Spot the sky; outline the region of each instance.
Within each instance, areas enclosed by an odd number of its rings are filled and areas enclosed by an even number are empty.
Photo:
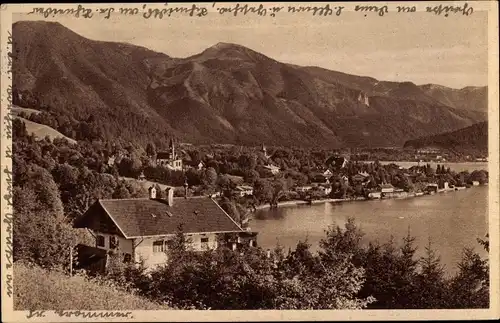
[[[357,75],[368,76],[387,81],[409,81],[419,84],[433,83],[456,88],[487,85],[488,73],[488,58],[487,11],[476,11],[468,17],[458,14],[445,17],[423,12],[408,14],[389,13],[381,17],[374,13],[365,14],[345,11],[339,16],[314,17],[309,13],[295,14],[278,14],[274,17],[238,16],[223,15],[213,12],[202,18],[174,16],[162,19],[145,19],[139,16],[131,17],[116,15],[107,20],[93,17],[92,21],[65,17],[47,18],[40,16],[20,14],[13,15],[13,21],[24,20],[38,20],[57,21],[82,36],[95,40],[125,42],[146,47],[174,57],[188,57],[220,42],[234,43],[248,47],[279,61],[306,66],[316,66]]]

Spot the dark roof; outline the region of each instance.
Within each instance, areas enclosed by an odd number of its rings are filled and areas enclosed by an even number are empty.
[[[180,224],[183,224],[183,229],[184,233],[208,232],[240,232],[244,230],[212,199],[205,197],[199,198],[174,198],[173,206],[169,206],[166,200],[158,199],[116,199],[100,200],[96,202],[109,216],[126,238],[172,234],[176,233]]]
[[[171,159],[171,153],[169,152],[158,152],[156,156],[157,159]]]

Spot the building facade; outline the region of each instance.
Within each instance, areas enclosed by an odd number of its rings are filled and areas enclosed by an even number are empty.
[[[233,194],[238,196],[241,197],[248,196],[252,196],[253,194],[253,188],[252,186],[240,185],[238,186],[237,186],[233,192]]]

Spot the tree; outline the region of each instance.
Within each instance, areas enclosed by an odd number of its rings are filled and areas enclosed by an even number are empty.
[[[256,199],[261,203],[271,202],[272,200],[273,195],[273,191],[269,181],[262,179],[258,179],[255,183],[253,192]]]
[[[112,196],[113,199],[121,199],[130,198],[130,192],[126,185],[123,181],[120,181],[117,186]]]
[[[403,238],[403,245],[400,249],[400,254],[397,260],[397,270],[399,274],[399,287],[394,299],[399,300],[399,308],[410,308],[414,305],[412,299],[413,294],[415,290],[415,283],[414,283],[418,261],[414,259],[417,248],[414,245],[416,239],[410,235],[410,228],[408,228],[407,236]]]
[[[287,182],[286,180],[281,178],[282,179],[275,179],[271,184],[271,202],[270,200],[271,205],[277,207],[279,201],[285,194],[285,192],[287,188]]]
[[[184,230],[184,225],[180,224],[177,229],[174,237],[166,242],[168,258],[169,258],[169,262],[174,262],[180,260],[186,256],[187,252],[191,250],[190,245],[193,241],[185,235]]]
[[[188,153],[191,160],[192,165],[198,165],[201,161],[201,155],[199,151],[197,150],[190,150]]]
[[[481,259],[481,257],[470,248],[465,248],[462,255],[462,259],[458,265],[459,271],[452,279],[450,283],[450,288],[448,294],[450,296],[450,300],[448,304],[448,308],[489,308],[489,270],[488,261]]]
[[[253,170],[249,170],[245,171],[244,176],[244,181],[248,183],[252,184],[257,180],[261,177],[260,176],[258,172],[256,170],[252,169]]]
[[[472,172],[469,177],[469,181],[470,183],[473,181],[477,181],[481,184],[484,184],[488,182],[488,174],[486,171],[482,170],[476,170]]]
[[[483,239],[477,238],[478,243],[483,246],[484,249],[488,252],[489,252],[489,234],[486,234],[486,239]]]
[[[150,142],[147,146],[146,149],[146,153],[149,158],[153,158],[156,157],[156,148],[155,144]]]
[[[355,259],[362,253],[361,240],[364,235],[364,233],[356,226],[354,218],[349,218],[345,224],[344,230],[339,226],[330,226],[326,232],[326,237],[320,241],[321,250],[318,252],[323,261],[328,263],[333,262],[337,259],[342,258],[347,255],[354,255]]]
[[[231,194],[231,192],[236,186],[227,175],[222,175],[218,176],[217,181],[216,180],[217,187],[225,196],[229,197]]]
[[[213,167],[209,167],[204,171],[202,180],[205,188],[210,190],[214,189],[217,183],[218,176],[216,171]]]
[[[28,136],[28,132],[27,132],[25,123],[21,121],[22,120],[16,118],[16,119],[13,120],[12,125],[13,129],[12,130],[12,134],[13,138],[23,138]]]
[[[426,166],[425,173],[427,177],[431,177],[435,175],[435,170],[430,166],[432,165],[428,164]]]
[[[256,160],[255,156],[251,156],[247,154],[242,154],[244,155],[240,155],[238,161],[238,166],[243,170],[251,170],[255,168],[257,163]]]
[[[119,173],[123,176],[136,178],[140,173],[141,171],[142,163],[139,157],[134,154],[130,157],[124,157],[120,162],[118,166]]]
[[[62,187],[65,201],[66,216],[72,219],[82,214],[99,198],[111,198],[115,192],[117,185],[116,179],[112,176],[108,174],[100,174],[85,167],[78,169],[78,176],[75,182]]]
[[[221,203],[220,204],[220,205],[233,219],[236,222],[241,226],[245,225],[244,224],[248,219],[248,211],[245,207],[238,203],[232,200],[227,198],[223,198]]]
[[[73,228],[66,222],[61,214],[50,213],[50,211],[44,203],[38,199],[38,193],[31,188],[24,188],[14,187],[15,214],[13,230],[14,228],[14,260],[27,260],[46,268],[67,268],[70,261],[70,248],[73,248],[78,243],[91,243],[90,238]]]
[[[22,190],[31,190],[35,192],[37,206],[40,210],[44,210],[55,217],[63,217],[63,205],[60,196],[59,190],[51,174],[46,170],[36,165],[29,165],[26,173],[24,176],[29,179],[22,185],[17,186]],[[23,203],[21,200],[19,203]]]
[[[290,278],[297,276],[307,275],[319,269],[318,266],[320,265],[317,258],[311,253],[310,248],[311,245],[307,241],[299,241],[294,251],[291,251],[287,257],[283,261],[282,267],[283,267],[286,275]]]
[[[440,263],[440,257],[437,256],[431,245],[430,239],[428,245],[425,249],[425,256],[421,257],[420,262],[420,271],[415,279],[415,293],[413,293],[412,301],[409,305],[413,308],[422,309],[433,309],[442,308],[445,306],[446,290],[446,281],[444,275],[444,268]]]

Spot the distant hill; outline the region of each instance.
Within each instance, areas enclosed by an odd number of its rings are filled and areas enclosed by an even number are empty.
[[[459,152],[467,151],[486,152],[488,151],[488,122],[482,122],[456,131],[443,133],[438,135],[430,136],[407,141],[404,145],[405,148],[413,148],[436,147],[447,149]]]
[[[185,142],[199,144],[220,143],[244,145],[256,145],[264,142],[269,145],[322,147],[361,146],[397,146],[412,138],[436,134],[440,131],[453,131],[488,119],[486,113],[478,104],[486,100],[479,91],[469,95],[445,95],[446,100],[436,92],[409,82],[389,82],[332,71],[316,67],[304,67],[282,63],[248,48],[235,44],[219,43],[194,56],[180,59],[133,45],[89,40],[75,33],[58,23],[46,22],[18,22],[13,25],[14,53],[13,87],[21,96],[34,98],[23,107],[33,108],[38,104],[48,106],[55,111],[64,111],[80,121],[93,115],[106,139],[145,143],[154,139],[174,136]]]
[[[431,84],[427,84],[419,87],[423,92],[437,100],[443,104],[454,108],[461,109],[479,111],[487,113],[488,107],[487,99],[488,97],[488,91],[487,87],[475,87],[471,86],[460,89],[453,89],[439,85]]]

